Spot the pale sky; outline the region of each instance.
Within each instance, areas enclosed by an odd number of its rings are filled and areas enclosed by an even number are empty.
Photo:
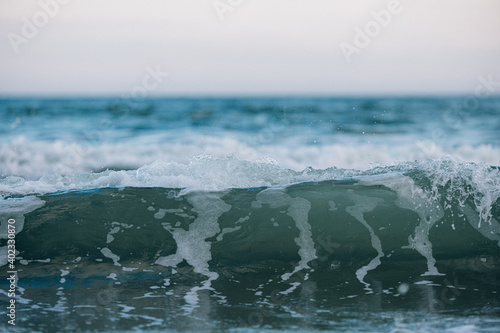
[[[473,93],[479,77],[491,75],[496,84],[496,93],[500,93],[500,0],[399,0],[386,1],[318,0],[74,0],[0,0],[0,95],[92,95],[127,94],[147,83],[147,95],[200,95],[324,94],[331,95],[358,94],[438,94]],[[160,70],[162,74],[156,82],[149,78],[147,68]],[[346,44],[357,51],[345,57]]]

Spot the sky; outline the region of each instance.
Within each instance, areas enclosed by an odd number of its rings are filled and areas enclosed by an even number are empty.
[[[489,78],[497,94],[500,90],[500,1],[496,0],[388,0],[182,0],[38,0],[0,0],[0,95],[132,95],[154,96],[169,95],[403,95],[472,94],[480,77]]]

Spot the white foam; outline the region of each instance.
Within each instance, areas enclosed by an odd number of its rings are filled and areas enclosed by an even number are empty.
[[[298,253],[301,259],[298,264],[292,272],[283,274],[281,278],[285,281],[289,279],[292,274],[304,269],[309,269],[308,263],[317,257],[313,239],[312,238],[311,226],[308,222],[308,214],[311,207],[311,203],[305,199],[298,197],[293,198],[286,194],[283,189],[270,188],[259,192],[256,197],[257,201],[261,204],[268,204],[272,208],[278,208],[284,206],[288,206],[287,213],[294,221],[296,226],[299,231],[299,237],[295,238],[294,241],[299,247]]]
[[[238,230],[241,229],[241,226],[235,226],[237,227],[229,228],[223,228],[222,232],[217,236],[216,240],[218,241],[222,241],[225,234],[233,232]]]
[[[8,233],[8,229],[7,225],[9,219],[13,219],[16,221],[12,224],[15,228],[15,234],[17,234],[23,230],[25,220],[24,215],[33,211],[43,206],[46,202],[39,198],[31,196],[30,197],[16,198],[10,198],[2,200],[0,196],[0,239],[7,239]]]
[[[410,286],[406,283],[402,283],[398,286],[397,290],[399,294],[403,295],[407,294],[410,289]]]
[[[56,293],[57,296],[59,296],[57,301],[55,305],[52,307],[48,307],[47,310],[57,312],[64,312],[68,311],[67,301],[67,297],[66,297],[62,287],[60,287]],[[60,283],[65,283],[65,279],[63,277],[60,281]]]
[[[301,283],[299,282],[294,282],[290,283],[292,286],[286,290],[285,291],[281,291],[280,294],[282,294],[286,295],[293,292]]]
[[[444,158],[417,163],[404,163],[388,167],[376,168],[365,171],[331,168],[320,170],[309,168],[299,171],[279,166],[271,160],[256,162],[242,160],[230,155],[220,158],[216,158],[205,155],[193,159],[186,164],[162,160],[143,166],[136,170],[60,175],[47,175],[35,181],[12,176],[0,180],[0,196],[54,193],[58,191],[77,190],[107,187],[148,187],[189,188],[181,193],[185,194],[192,190],[220,190],[230,188],[241,188],[286,185],[303,182],[314,182],[326,180],[383,175],[385,180],[387,172],[398,170],[402,172],[418,167],[428,174],[434,186],[459,181],[472,188],[474,199],[483,221],[491,217],[491,206],[500,195],[500,171],[492,169],[488,166],[462,162],[456,159]],[[156,217],[161,218],[168,210],[160,209]],[[258,201],[251,204],[258,205]]]
[[[114,238],[113,234],[115,234],[119,232],[120,231],[120,227],[114,227],[107,235],[107,242],[108,244],[112,242],[114,239]]]
[[[427,259],[427,271],[422,275],[441,275],[435,266],[436,261],[432,254],[432,244],[429,239],[429,232],[433,225],[444,216],[443,210],[438,200],[429,193],[417,186],[412,178],[399,174],[393,174],[382,178],[362,179],[360,184],[369,185],[383,185],[391,189],[397,193],[398,197],[395,202],[399,207],[415,211],[419,216],[419,224],[415,229],[413,237],[409,235],[409,244],[406,248],[414,249]]]
[[[137,299],[150,298],[155,298],[164,297],[161,295],[157,295],[153,292],[147,292],[149,293],[145,293],[143,296],[133,297],[133,299]]]
[[[159,209],[159,211],[158,212],[154,214],[154,218],[157,219],[163,219],[167,212],[167,209]]]
[[[454,156],[461,160],[479,163],[483,162],[492,165],[500,165],[500,147],[485,145],[476,146],[464,145],[453,148],[446,148],[425,142],[405,143],[392,142],[385,145],[377,145],[368,143],[352,145],[339,143],[316,145],[308,145],[297,141],[271,145],[252,146],[241,140],[226,136],[218,137],[192,134],[188,142],[170,142],[163,144],[135,144],[125,143],[89,145],[56,141],[52,142],[30,141],[24,137],[19,137],[10,142],[0,143],[0,176],[20,176],[27,179],[37,179],[45,175],[60,175],[84,173],[111,168],[136,169],[160,159],[171,163],[186,164],[195,156],[202,154],[216,158],[222,158],[231,152],[239,159],[254,162],[266,160],[267,162],[274,161],[284,168],[298,171],[310,167],[322,169],[334,166],[340,168],[353,168],[365,170],[378,165],[390,165],[401,162],[437,158],[447,155]]]
[[[490,165],[483,163],[476,164],[464,162],[456,158],[446,157],[438,159],[425,161],[425,163],[419,164],[419,168],[427,177],[431,183],[430,191],[434,199],[444,199],[444,209],[449,209],[454,206],[453,202],[463,207],[470,198],[474,203],[476,210],[479,215],[478,225],[480,228],[482,222],[489,222],[492,217],[491,210],[494,204],[500,197],[500,170],[491,168]],[[445,195],[439,192],[443,188],[447,188]]]
[[[198,303],[198,291],[207,289],[211,289],[211,281],[218,279],[218,273],[210,271],[208,262],[212,259],[211,252],[211,243],[205,240],[214,236],[221,231],[218,223],[218,218],[225,212],[229,211],[231,207],[222,200],[214,193],[199,192],[190,194],[186,197],[192,206],[192,210],[198,214],[196,218],[189,226],[187,231],[181,228],[173,228],[169,226],[164,226],[172,235],[177,245],[176,253],[165,257],[161,257],[157,259],[156,264],[162,265],[168,267],[175,267],[184,260],[194,268],[194,272],[207,276],[207,280],[203,281],[201,286],[193,287],[185,296],[187,306],[183,308],[187,313],[191,313]]]
[[[16,235],[23,230],[25,219],[24,215],[37,209],[45,205],[45,201],[33,196],[18,198],[14,198],[2,199],[0,195],[0,239],[8,239],[8,222],[10,218],[16,221],[12,224],[15,228],[15,233]],[[8,245],[0,247],[0,267],[6,265],[8,261]]]
[[[0,180],[0,195],[19,195],[53,193],[59,191],[108,187],[110,186],[119,187],[129,186],[134,187],[156,187],[202,189],[207,190],[220,190],[228,188],[239,188],[269,186],[309,181],[342,178],[360,174],[358,171],[337,169],[317,170],[307,169],[302,172],[282,168],[272,163],[251,162],[237,159],[231,155],[220,159],[215,159],[207,157],[200,157],[187,164],[181,164],[159,160],[136,170],[122,171],[106,171],[99,173],[94,173],[44,176],[38,180],[28,180],[18,177],[8,177]],[[156,217],[161,218],[167,211],[161,209]],[[184,190],[183,194],[189,192]]]
[[[122,270],[125,271],[129,272],[134,271],[140,269],[138,268],[132,268],[126,267],[122,267]]]
[[[106,247],[101,249],[101,253],[106,257],[112,259],[115,265],[117,266],[121,266],[120,262],[119,264],[120,257],[117,255],[113,254],[111,250],[108,248]]]
[[[346,207],[346,212],[348,213],[358,220],[370,233],[372,247],[377,251],[377,256],[371,260],[368,264],[362,267],[356,271],[356,276],[360,282],[365,285],[365,290],[372,292],[374,291],[370,288],[370,284],[365,282],[364,279],[369,270],[373,270],[381,264],[380,260],[384,255],[382,248],[381,241],[372,228],[366,221],[363,214],[374,210],[377,205],[384,201],[382,199],[363,196],[355,194],[350,189],[349,193],[349,197],[353,199],[356,205]]]
[[[492,240],[497,241],[497,244],[500,248],[500,223],[494,218],[489,218],[489,223],[485,223],[481,224],[480,222],[480,218],[477,214],[477,212],[472,209],[469,205],[465,205],[461,208],[467,217],[467,219],[471,226],[479,232],[486,238]]]
[[[446,329],[446,332],[457,333],[475,333],[480,331],[480,327],[473,325],[462,325],[455,327]]]

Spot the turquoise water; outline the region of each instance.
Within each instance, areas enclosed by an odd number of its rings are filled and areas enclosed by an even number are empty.
[[[286,332],[290,331],[403,332],[493,332],[500,329],[500,190],[499,117],[500,99],[482,99],[473,107],[465,105],[466,97],[447,98],[201,98],[129,100],[119,99],[9,99],[0,101],[0,118],[3,124],[0,134],[0,261],[5,279],[1,280],[0,330],[12,331],[6,307],[15,298],[16,330],[29,332],[140,331]],[[16,271],[15,297],[9,296],[9,271]],[[9,239],[15,239],[16,257],[9,256]]]
[[[276,161],[280,167],[300,171],[308,167],[319,169],[331,168],[367,169],[376,166],[386,166],[401,162],[438,158],[449,155],[471,162],[483,162],[493,165],[500,165],[499,148],[500,141],[499,98],[472,99],[469,95],[452,98],[197,98],[144,99],[140,100],[118,98],[80,99],[0,99],[0,175],[37,179],[45,175],[86,173],[111,169],[136,169],[159,160],[186,164],[195,157],[205,154],[218,159],[234,153],[239,159],[253,162],[269,158]]]

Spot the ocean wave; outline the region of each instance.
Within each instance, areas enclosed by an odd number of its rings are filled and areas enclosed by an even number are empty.
[[[231,155],[223,158],[214,158],[204,155],[191,160],[188,165],[160,160],[135,170],[106,171],[97,173],[87,173],[68,175],[46,175],[37,180],[28,180],[21,177],[10,176],[0,180],[0,197],[35,195],[53,193],[61,191],[83,190],[110,187],[149,187],[182,188],[186,191],[201,190],[213,190],[218,191],[234,188],[247,188],[277,186],[285,186],[298,183],[317,182],[328,180],[353,179],[368,182],[377,177],[388,178],[381,185],[393,184],[395,178],[391,178],[394,173],[409,175],[435,196],[445,195],[448,201],[463,204],[464,200],[471,198],[480,213],[481,220],[488,220],[491,216],[491,207],[500,195],[500,182],[499,169],[483,163],[479,164],[465,162],[449,157],[419,162],[407,162],[390,166],[378,167],[364,171],[352,169],[340,169],[336,168],[320,169],[307,168],[301,171],[297,171],[280,167],[274,159],[264,159],[258,162],[241,160]],[[445,194],[439,192],[443,189],[447,189]]]
[[[414,308],[445,308],[459,297],[468,309],[497,304],[500,234],[500,169],[484,164],[465,163],[451,157],[379,167],[364,171],[348,169],[306,169],[301,172],[282,168],[271,161],[251,162],[228,156],[220,159],[201,157],[186,165],[159,161],[135,170],[43,177],[37,182],[9,176],[1,181],[0,220],[4,231],[9,218],[16,221],[16,267],[22,277],[20,301],[33,304],[31,321],[43,316],[40,309],[63,312],[68,309],[82,316],[89,313],[96,322],[108,320],[108,310],[98,313],[94,294],[103,305],[111,297],[121,321],[137,327],[166,318],[178,320],[216,307],[221,313],[234,308],[226,320],[233,321],[263,308],[278,319],[283,311],[287,317],[297,319],[305,301],[315,299],[315,310],[358,306],[364,302],[386,302],[400,311],[411,303]],[[8,233],[0,235],[0,266],[8,264],[7,245]],[[143,318],[134,317],[135,310],[148,311],[155,300],[162,301],[154,306],[164,312]]]
[[[493,145],[484,144],[479,146],[463,145],[452,148],[440,146],[430,141],[413,141],[407,142],[389,141],[384,144],[361,143],[351,144],[347,141],[340,143],[306,144],[299,138],[287,140],[287,144],[268,144],[252,145],[243,140],[228,136],[220,137],[193,135],[186,139],[178,138],[174,141],[160,144],[155,140],[150,141],[146,138],[139,138],[133,143],[104,143],[94,144],[90,142],[77,143],[58,140],[53,142],[31,141],[21,136],[10,143],[0,143],[0,177],[17,176],[32,180],[48,175],[68,175],[103,171],[107,169],[116,170],[133,170],[160,160],[181,164],[188,164],[194,158],[201,155],[219,159],[231,154],[241,160],[257,162],[267,158],[275,161],[280,167],[297,171],[310,167],[317,169],[326,169],[334,166],[338,168],[365,170],[378,166],[388,166],[407,161],[420,161],[439,158],[443,156],[452,156],[463,161],[500,165],[500,148]]]
[[[447,275],[450,271],[495,272],[499,271],[500,222],[498,192],[477,192],[482,186],[465,186],[454,180],[429,181],[422,172],[394,170],[390,173],[378,173],[349,179],[302,183],[287,186],[228,189],[221,191],[187,191],[177,188],[137,188],[133,187],[93,189],[19,198],[10,198],[0,201],[2,221],[13,217],[18,225],[15,244],[22,244],[17,259],[23,266],[23,277],[58,278],[62,269],[72,273],[64,274],[65,280],[86,278],[103,279],[111,275],[127,281],[149,269],[164,271],[164,267],[173,269],[171,279],[176,279],[175,270],[184,271],[181,278],[183,284],[198,285],[196,290],[209,289],[215,281],[243,273],[255,272],[283,282],[287,288],[293,288],[292,277],[310,275],[330,275],[339,270],[345,273],[341,275],[370,293],[373,277],[392,269],[414,277]],[[488,210],[484,209],[481,197],[490,200]],[[63,268],[73,261],[78,269]],[[493,181],[484,174],[480,178],[487,183]],[[490,171],[499,182],[497,171]],[[464,192],[455,198],[449,194]],[[7,263],[2,254],[2,264]],[[4,233],[2,242],[8,238]]]

